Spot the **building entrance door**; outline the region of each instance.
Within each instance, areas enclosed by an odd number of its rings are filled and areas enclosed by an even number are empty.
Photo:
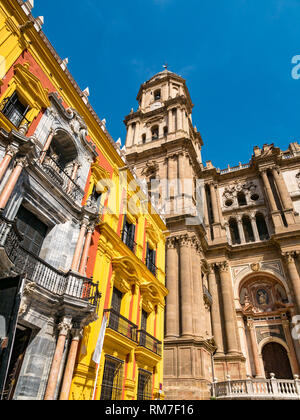
[[[263,349],[262,353],[265,371],[266,376],[267,380],[271,378],[271,373],[275,374],[276,379],[293,379],[293,375],[288,355],[286,349],[278,343],[268,343]]]

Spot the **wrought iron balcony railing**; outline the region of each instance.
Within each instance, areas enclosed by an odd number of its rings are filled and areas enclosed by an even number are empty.
[[[65,273],[56,269],[35,255],[31,253],[21,246],[22,236],[18,231],[14,222],[8,220],[0,215],[0,248],[4,249],[6,256],[12,265],[12,270],[17,274],[22,275],[26,275],[27,280],[35,283],[45,289],[59,296],[65,295],[85,301],[93,306],[97,307],[99,302],[100,296],[98,289],[98,285],[94,284],[92,280],[72,271]]]
[[[47,174],[54,184],[69,196],[72,200],[77,201],[82,199],[84,195],[84,192],[67,173],[59,164],[55,159],[44,152],[42,152],[40,156],[44,158],[43,159],[42,164],[39,160],[38,164],[41,169]]]
[[[137,245],[133,238],[132,239],[127,230],[123,230],[121,233],[122,237],[123,244],[124,242],[128,248],[135,254],[136,252]]]
[[[137,342],[137,331],[138,327],[130,321],[112,309],[111,309],[103,311],[108,315],[109,318],[108,323],[108,328],[112,329],[113,330],[135,342]]]
[[[148,257],[146,260],[146,265],[150,272],[156,277],[157,275],[158,268],[156,266]]]
[[[140,330],[136,333],[138,333],[138,342],[139,346],[143,347],[151,351],[159,356],[163,355],[162,354],[162,343],[154,337],[149,334],[144,330]]]

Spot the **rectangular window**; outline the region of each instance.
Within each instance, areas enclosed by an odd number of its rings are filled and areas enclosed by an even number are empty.
[[[137,400],[152,400],[152,373],[141,369],[139,369],[138,386],[138,391]]]
[[[146,344],[146,336],[145,332],[147,331],[147,327],[148,313],[144,310],[142,310],[141,325],[140,338],[140,343],[138,343],[142,346],[145,346]]]
[[[134,224],[132,224],[125,219],[124,228],[122,234],[122,240],[131,250],[131,251],[135,253],[136,248],[135,237],[135,232],[136,228]]]
[[[101,397],[100,399],[109,401],[116,400],[121,400],[122,396],[123,378],[123,363],[122,361],[106,355],[102,384]]]
[[[11,97],[7,98],[6,99],[3,104],[3,107],[2,112],[6,117],[14,126],[18,128],[21,124],[29,110],[29,106],[25,106],[20,100],[18,95],[17,92],[14,92]]]
[[[120,325],[120,318],[119,316],[121,312],[121,306],[123,295],[118,289],[114,288],[113,290],[112,301],[111,305],[112,311],[110,315],[109,323],[109,327],[116,331],[119,331]]]
[[[39,256],[45,238],[48,230],[48,226],[41,222],[37,217],[22,206],[21,206],[16,217],[17,221],[17,227],[20,232],[23,236],[23,240],[22,245],[26,250],[30,252],[36,256]]]
[[[150,272],[151,272],[155,277],[157,273],[156,260],[156,251],[150,248],[148,243],[147,248],[146,265]]]

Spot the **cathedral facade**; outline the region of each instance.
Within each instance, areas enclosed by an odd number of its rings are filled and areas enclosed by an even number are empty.
[[[164,389],[167,399],[206,399],[217,389],[220,395],[226,396],[227,384],[266,384],[276,380],[288,381],[299,391],[299,372],[300,350],[297,322],[300,306],[300,145],[292,142],[286,152],[272,144],[256,147],[249,163],[220,170],[210,161],[203,163],[201,153],[204,144],[200,134],[192,122],[192,101],[184,79],[166,69],[142,85],[137,96],[139,106],[136,112],[132,111],[124,120],[127,128],[126,155],[133,169],[148,187],[152,199],[166,218],[170,236],[167,243],[166,258],[167,287],[169,291],[166,309],[164,361]]]

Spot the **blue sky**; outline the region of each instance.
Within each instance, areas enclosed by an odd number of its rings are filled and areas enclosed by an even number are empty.
[[[44,15],[45,19],[44,31],[61,58],[69,57],[69,69],[81,88],[89,86],[91,95],[89,100],[101,119],[106,118],[108,130],[116,141],[120,136],[124,142],[126,133],[123,121],[132,108],[137,109],[136,98],[140,85],[154,74],[162,70],[162,65],[167,62],[170,69],[185,78],[194,104],[193,121],[202,135],[205,145],[203,149],[203,161],[212,160],[216,167],[225,168],[228,163],[233,166],[241,162],[248,162],[252,155],[254,146],[261,146],[265,143],[273,143],[286,150],[290,141],[300,141],[300,81],[292,78],[292,57],[300,54],[300,0],[84,0],[35,0],[34,16]]]

